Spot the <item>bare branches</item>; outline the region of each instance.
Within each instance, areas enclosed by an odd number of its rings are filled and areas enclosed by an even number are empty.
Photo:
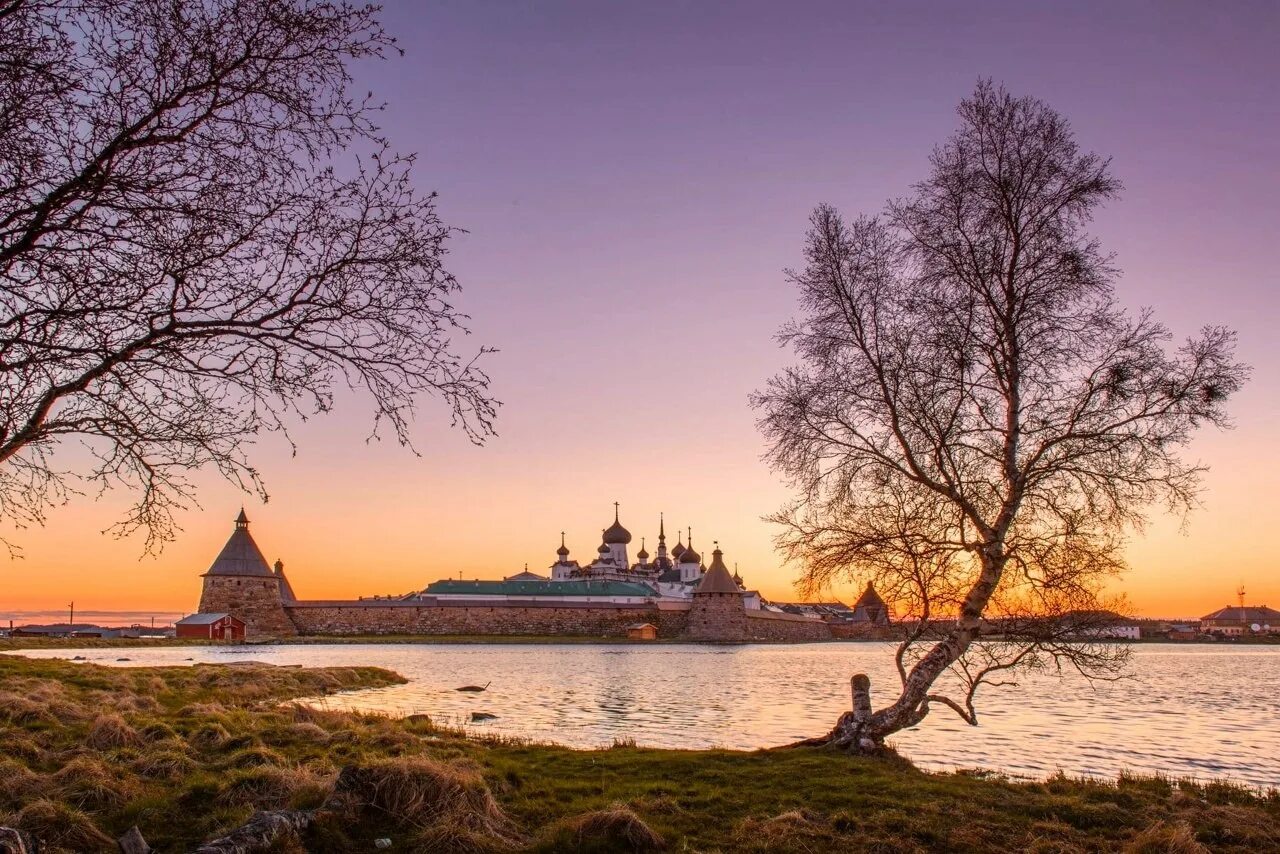
[[[373,121],[380,104],[350,94],[347,62],[395,49],[370,8],[310,0],[179,4],[150,0],[108,4],[51,2],[7,5],[0,40],[0,128],[14,130],[0,160],[0,514],[14,524],[38,523],[48,502],[64,500],[75,481],[136,489],[139,500],[120,530],[145,529],[151,550],[172,536],[171,512],[192,499],[188,471],[210,465],[246,488],[266,494],[243,449],[254,436],[331,408],[339,388],[356,389],[373,405],[374,435],[386,431],[405,446],[420,397],[439,397],[466,436],[479,444],[491,434],[496,407],[477,357],[453,349],[467,319],[454,305],[459,285],[442,265],[450,230],[411,180],[412,157],[392,153]],[[72,436],[86,443],[93,462],[75,478],[49,470],[52,455]]]
[[[801,319],[784,327],[780,339],[800,361],[753,396],[770,463],[796,490],[798,498],[772,518],[782,526],[777,542],[787,557],[805,567],[800,586],[812,590],[852,576],[871,579],[913,625],[897,657],[903,695],[864,724],[873,739],[924,717],[930,702],[950,707],[974,723],[977,688],[1010,672],[1052,663],[1107,674],[1114,656],[1064,638],[1060,617],[1101,611],[1097,591],[1122,568],[1120,545],[1154,501],[1183,513],[1196,503],[1201,469],[1179,455],[1198,427],[1229,425],[1224,404],[1248,376],[1233,355],[1233,333],[1212,326],[1177,349],[1147,311],[1131,317],[1115,303],[1113,261],[1085,231],[1094,210],[1121,190],[1106,158],[1080,151],[1065,120],[1042,103],[982,82],[959,109],[961,128],[932,155],[932,173],[878,217],[844,221],[831,206],[820,206],[811,217],[804,269],[788,273],[800,292]],[[1005,642],[977,644],[998,612]],[[958,695],[930,688],[948,670],[961,681]]]

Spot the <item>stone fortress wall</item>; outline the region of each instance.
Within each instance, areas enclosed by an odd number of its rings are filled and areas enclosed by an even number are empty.
[[[660,638],[683,635],[689,610],[638,606],[532,602],[520,604],[469,603],[457,601],[434,603],[360,600],[356,601],[301,601],[287,606],[286,610],[298,633],[305,635],[457,635],[626,637],[628,626],[648,622],[657,626]]]
[[[643,606],[629,605],[554,603],[492,604],[456,602],[423,603],[379,600],[327,601],[299,601],[283,605],[293,629],[280,634],[357,636],[416,635],[560,636],[626,638],[628,626],[648,622],[658,627],[658,637],[727,642],[765,641],[794,642],[829,640],[833,636],[827,623],[790,614],[756,611],[744,607],[739,596],[735,603],[727,596],[716,602],[658,603]]]

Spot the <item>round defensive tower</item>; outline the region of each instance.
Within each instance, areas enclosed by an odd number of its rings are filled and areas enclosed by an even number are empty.
[[[249,521],[242,507],[230,537],[208,571],[202,575],[203,585],[199,613],[229,613],[246,624],[246,638],[295,636],[298,631],[286,612],[284,603],[293,599],[293,593],[283,573],[283,564],[278,561],[276,571],[272,571],[249,531]]]
[[[713,552],[713,560],[694,592],[687,627],[687,634],[690,639],[725,642],[744,641],[748,639],[748,621],[743,593],[733,579],[723,561],[723,554],[718,545]]]

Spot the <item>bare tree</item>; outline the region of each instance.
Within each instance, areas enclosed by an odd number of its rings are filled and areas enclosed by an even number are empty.
[[[84,487],[124,486],[140,496],[118,531],[145,530],[150,550],[173,536],[172,512],[193,499],[190,472],[205,465],[267,497],[244,449],[253,436],[330,408],[342,387],[365,392],[373,407],[373,436],[386,432],[411,448],[409,425],[423,395],[441,398],[456,425],[478,444],[491,434],[495,405],[475,357],[458,354],[450,337],[467,332],[453,301],[458,285],[441,263],[451,230],[438,218],[433,196],[416,192],[409,172],[414,158],[393,153],[373,122],[381,104],[352,94],[349,63],[381,58],[397,50],[370,7],[318,0],[0,0],[0,324],[0,513],[9,524],[40,523],[47,507]],[[67,455],[69,440],[81,440],[86,450]],[[54,466],[64,454],[74,461],[69,471]]]
[[[1113,675],[1124,654],[1096,641],[1109,617],[1099,591],[1123,566],[1120,547],[1154,501],[1184,512],[1195,503],[1201,469],[1178,455],[1200,425],[1227,426],[1224,402],[1245,381],[1247,370],[1233,359],[1233,333],[1211,326],[1177,348],[1148,311],[1128,315],[1115,302],[1113,261],[1085,231],[1093,211],[1121,190],[1105,158],[1080,151],[1066,120],[1043,103],[983,82],[959,107],[960,129],[931,156],[932,172],[908,198],[890,203],[883,215],[846,222],[828,205],[812,214],[804,270],[788,274],[799,289],[803,314],[779,335],[800,359],[753,397],[771,464],[797,491],[798,497],[776,515],[781,550],[804,568],[802,585],[814,590],[841,578],[870,577],[906,614],[909,629],[897,655],[901,685],[895,700],[873,711],[867,677],[854,677],[854,705],[825,740],[856,750],[875,750],[892,733],[920,723],[933,705],[946,705],[974,725],[977,689],[1030,667],[1074,667],[1089,675]],[[1001,639],[975,643],[984,631]]]

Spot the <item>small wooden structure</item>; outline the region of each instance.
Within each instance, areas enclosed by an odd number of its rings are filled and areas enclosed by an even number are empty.
[[[628,626],[627,631],[627,638],[633,640],[655,640],[657,637],[657,626],[650,623],[639,623]]]
[[[196,613],[176,622],[176,638],[195,638],[221,640],[243,640],[245,636],[245,623],[227,613]]]

